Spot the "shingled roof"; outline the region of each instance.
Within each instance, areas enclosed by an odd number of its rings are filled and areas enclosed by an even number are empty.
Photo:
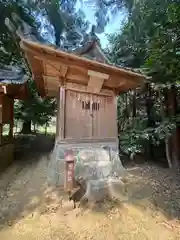
[[[90,59],[97,61],[103,62],[107,64],[110,64],[110,62],[106,55],[104,53],[99,44],[97,40],[91,40],[89,41],[80,47],[74,50],[73,53],[77,55],[83,56]],[[90,54],[94,51],[96,52],[96,56],[92,54]],[[97,57],[98,55],[99,57],[99,58]]]
[[[0,84],[23,84],[27,82],[28,76],[23,73],[22,69],[21,69],[17,67],[5,65],[6,66],[0,66]]]
[[[111,62],[103,51],[101,47],[97,38],[93,39],[90,38],[88,41],[78,48],[71,52],[77,55],[83,56],[87,58],[89,58],[93,60],[93,57],[90,56],[90,53],[94,48],[98,55],[99,55],[104,59],[104,63],[115,66],[116,67],[129,71],[136,73],[143,74],[144,74],[143,70],[139,68],[138,70],[138,68],[134,69],[136,68],[125,67],[121,65],[115,64]],[[99,61],[98,57],[97,59],[94,58],[95,61]]]
[[[22,69],[20,69],[20,68],[8,65],[2,66],[1,64],[0,69],[0,86],[1,92],[4,86],[6,90],[5,89],[4,94],[6,94],[13,97],[13,98],[18,99],[24,100],[27,96],[28,98],[28,93],[27,84],[28,76],[23,73]]]

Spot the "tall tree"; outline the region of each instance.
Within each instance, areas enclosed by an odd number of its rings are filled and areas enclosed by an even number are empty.
[[[76,47],[80,45],[87,30],[89,26],[89,22],[85,18],[84,12],[80,9],[76,9],[77,0],[65,0],[39,1],[35,0],[33,1],[27,0],[27,4],[32,8],[36,17],[42,20],[43,17],[44,21],[41,25],[41,30],[43,28],[44,36],[53,40],[58,47],[69,50]]]
[[[179,52],[180,30],[179,32],[180,23],[179,19],[180,9],[179,3],[169,0],[164,1],[160,0],[146,1],[136,1],[133,6],[126,22],[120,32],[109,36],[109,40],[111,44],[109,51],[110,56],[112,61],[124,66],[136,68],[143,67],[152,78],[151,83],[143,94],[142,90],[140,96],[146,96],[146,103],[136,96],[137,117],[135,121],[139,121],[134,129],[135,124],[125,126],[123,133],[130,138],[137,139],[133,144],[136,147],[132,149],[138,152],[139,146],[142,152],[146,142],[151,142],[154,146],[165,141],[170,137],[171,149],[171,154],[166,155],[172,155],[172,163],[176,168],[179,163],[179,158],[178,143],[179,139],[178,130],[179,126],[178,117],[179,105],[177,97],[180,94],[178,89],[180,62]],[[162,107],[163,94],[167,88],[168,96],[168,100],[163,103],[166,104]],[[168,110],[168,116],[161,113],[167,108]],[[147,141],[141,141],[141,139],[147,139]],[[134,135],[134,130],[137,133]],[[125,149],[128,149],[127,144]],[[162,94],[158,95],[160,91]],[[171,130],[176,129],[176,131]]]

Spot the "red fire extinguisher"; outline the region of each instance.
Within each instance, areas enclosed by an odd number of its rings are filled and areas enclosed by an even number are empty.
[[[66,170],[65,179],[65,188],[68,192],[68,190],[72,190],[74,187],[74,171],[75,161],[75,157],[73,153],[73,151],[69,150],[71,151],[66,152],[65,157],[65,172]]]

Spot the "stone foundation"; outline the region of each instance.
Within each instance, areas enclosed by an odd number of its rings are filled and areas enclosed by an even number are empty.
[[[51,155],[51,159],[49,164],[48,173],[48,179],[51,184],[58,186],[62,188],[64,186],[65,176],[65,156],[66,152],[70,150],[73,151],[73,156],[74,154],[76,161],[78,155],[80,151],[88,152],[89,150],[96,151],[96,149],[100,149],[104,148],[107,152],[108,157],[109,155],[109,160],[111,160],[112,154],[112,153],[118,155],[118,143],[116,142],[104,142],[100,141],[102,142],[90,142],[78,143],[56,142],[55,146]]]

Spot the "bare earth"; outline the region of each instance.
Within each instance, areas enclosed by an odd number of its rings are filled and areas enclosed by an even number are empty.
[[[93,239],[104,240],[109,239],[116,240],[120,239],[127,240],[135,239],[140,240],[152,239],[153,240],[162,239],[160,240],[180,239],[180,224],[179,220],[180,214],[180,176],[174,176],[169,170],[149,165],[141,165],[128,169],[129,173],[128,193],[129,199],[120,204],[109,204],[90,210],[73,210],[73,204],[68,202],[67,200],[63,200],[61,208],[61,191],[47,186],[46,182],[48,161],[46,157],[35,157],[30,161],[22,161],[15,164],[6,171],[0,178],[0,240],[20,240],[51,239],[70,240]]]

